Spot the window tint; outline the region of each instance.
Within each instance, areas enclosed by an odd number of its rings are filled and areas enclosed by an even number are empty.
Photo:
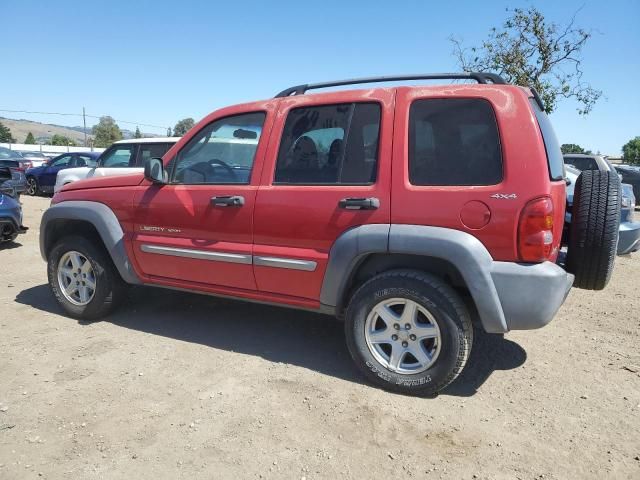
[[[536,116],[544,141],[550,175],[551,180],[560,180],[564,178],[564,162],[560,146],[554,130],[548,117],[544,111],[542,111],[536,101],[532,98],[529,99]]]
[[[19,166],[20,166],[18,161],[10,160],[0,160],[0,167],[6,167],[19,168]]]
[[[173,144],[164,143],[154,144],[146,144],[142,143],[140,147],[138,155],[137,166],[143,167],[148,159],[156,157],[162,157],[169,149]]]
[[[65,155],[58,158],[49,165],[51,167],[64,167],[69,165],[72,159],[72,155]]]
[[[378,104],[357,103],[320,106],[294,109],[288,114],[280,145],[274,181],[276,183],[313,184],[367,184],[375,182],[381,109]]]
[[[427,99],[414,101],[410,109],[409,134],[409,174],[410,182],[415,185],[491,185],[499,183],[502,179],[502,163],[500,143],[494,112],[487,101],[479,99]]]
[[[198,133],[177,155],[172,174],[172,183],[197,184],[248,184],[265,118],[265,114],[261,112],[240,115],[229,117],[213,122]]]
[[[129,145],[120,145],[112,147],[103,154],[100,159],[100,167],[107,168],[124,168],[132,166],[131,163],[137,146],[134,144]]]
[[[564,161],[568,164],[572,165],[576,168],[581,171],[588,170],[598,170],[598,166],[596,160],[592,158],[578,157],[565,157]]]

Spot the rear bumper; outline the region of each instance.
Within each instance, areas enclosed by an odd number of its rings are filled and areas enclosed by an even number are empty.
[[[525,264],[506,262],[493,262],[491,274],[504,315],[508,330],[523,330],[540,328],[549,323],[553,318],[566,298],[574,280],[574,276],[568,273],[555,263],[547,262],[536,264]]]
[[[617,255],[625,255],[636,251],[640,249],[640,222],[624,222],[620,224],[618,245],[617,250]]]

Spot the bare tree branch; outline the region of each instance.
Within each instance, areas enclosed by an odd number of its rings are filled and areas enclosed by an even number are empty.
[[[541,12],[535,7],[507,10],[510,14],[504,22],[501,29],[492,28],[486,40],[478,47],[473,48],[465,47],[462,40],[452,36],[449,39],[453,46],[452,53],[457,62],[464,71],[492,71],[504,76],[508,82],[536,88],[543,99],[548,112],[554,111],[559,98],[571,99],[577,102],[579,114],[588,114],[603,93],[593,88],[589,84],[582,81],[583,74],[581,53],[591,36],[592,32],[575,26],[577,16],[584,6],[581,6],[573,15],[569,22],[562,27],[554,23],[547,22]],[[565,70],[568,65],[573,67],[570,74]]]

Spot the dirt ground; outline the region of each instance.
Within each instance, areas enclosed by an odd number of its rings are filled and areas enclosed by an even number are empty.
[[[511,479],[640,478],[640,255],[618,259],[610,286],[603,292],[572,291],[553,323],[541,330],[497,335],[477,334],[469,365],[461,378],[435,399],[412,398],[388,393],[366,384],[353,365],[345,346],[341,324],[319,315],[151,288],[132,288],[128,305],[103,322],[83,324],[64,316],[50,293],[38,246],[39,220],[50,199],[24,198],[25,224],[32,228],[13,245],[0,249],[0,478],[136,479],[225,478],[311,479],[412,477],[417,478],[507,478]]]

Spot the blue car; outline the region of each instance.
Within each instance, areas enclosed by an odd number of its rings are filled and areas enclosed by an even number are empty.
[[[14,187],[3,184],[0,188],[0,243],[14,241],[18,234],[25,233],[28,229],[22,225],[22,209],[17,197]]]
[[[41,166],[27,169],[26,173],[27,183],[27,194],[31,195],[46,194],[53,193],[57,174],[60,170],[78,167],[95,167],[100,154],[96,152],[70,152],[58,156]]]

